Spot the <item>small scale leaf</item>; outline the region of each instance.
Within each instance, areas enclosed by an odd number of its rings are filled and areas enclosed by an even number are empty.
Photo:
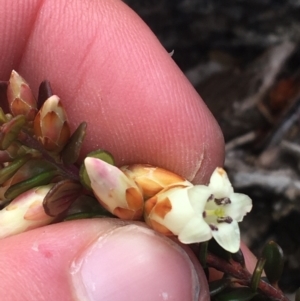
[[[0,185],[1,185],[6,181],[12,177],[19,169],[22,166],[32,157],[29,154],[15,160],[11,163],[5,167],[0,170]]]
[[[19,182],[15,184],[8,188],[4,195],[6,199],[13,199],[15,198],[22,193],[32,188],[40,186],[49,184],[54,177],[57,176],[57,171],[47,171],[27,180]]]
[[[254,272],[253,272],[250,284],[250,288],[254,291],[256,291],[258,287],[261,277],[261,275],[263,271],[266,260],[265,258],[259,258],[256,264],[256,266]]]
[[[7,119],[4,112],[0,106],[0,125],[5,124],[3,123],[7,122]]]
[[[206,263],[208,247],[208,241],[204,242],[203,242],[199,244],[198,257],[199,261],[203,268],[206,268],[207,264]]]
[[[209,287],[210,295],[211,297],[216,295],[223,291],[223,290],[229,286],[231,282],[230,279],[226,278],[223,278],[218,280],[210,282],[209,283]]]
[[[222,292],[214,297],[216,301],[248,301],[252,299],[257,293],[252,291],[250,288],[246,287],[241,287],[237,288],[233,288],[228,291]]]
[[[112,165],[114,165],[114,159],[112,155],[108,152],[103,150],[97,150],[88,154],[87,157],[91,157],[100,159]],[[84,163],[82,163],[79,173],[81,183],[86,189],[91,190],[90,181]]]
[[[262,256],[266,259],[266,261],[264,269],[267,277],[271,284],[276,286],[282,274],[284,263],[284,257],[283,252],[281,248],[278,244],[273,241],[269,241],[264,247],[262,252]]]
[[[39,87],[38,96],[37,105],[38,109],[40,109],[46,100],[53,95],[52,89],[49,81],[46,80],[42,82]]]
[[[9,112],[9,106],[7,96],[7,91],[8,81],[0,81],[0,102],[2,110],[6,113]]]
[[[80,213],[75,213],[66,217],[64,220],[65,221],[75,220],[79,219],[83,219],[98,218],[107,218],[107,216],[99,214],[100,213],[87,212],[84,212]]]
[[[82,122],[71,136],[68,142],[64,148],[61,153],[61,157],[64,164],[69,165],[74,164],[77,160],[79,156],[85,136],[86,136],[86,130],[87,124],[84,122]]]
[[[28,149],[28,148],[23,145],[18,141],[15,141],[11,143],[11,145],[5,150],[0,150],[0,163],[5,163],[14,161],[17,158],[19,158],[23,156],[27,153]]]
[[[54,185],[48,193],[44,199],[43,203],[44,209],[47,214],[51,216],[57,216],[62,213],[66,211],[70,206],[80,195],[82,188],[81,183],[67,179],[59,182]]]
[[[18,115],[2,125],[0,129],[0,149],[3,150],[7,149],[11,143],[15,140],[17,140],[19,134],[26,122],[26,118],[22,115]]]

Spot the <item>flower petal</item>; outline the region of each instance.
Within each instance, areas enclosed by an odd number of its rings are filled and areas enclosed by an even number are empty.
[[[251,211],[252,207],[252,201],[248,195],[237,193],[233,193],[235,194],[230,195],[231,204],[225,205],[224,208],[227,216],[229,216],[233,219],[239,222],[243,220],[243,218],[246,214],[247,213]]]
[[[178,236],[179,241],[185,244],[187,244],[201,242],[211,239],[212,235],[211,230],[207,223],[205,222],[203,218],[196,216],[190,220],[180,232]]]
[[[238,223],[234,220],[230,223],[225,223],[227,222],[220,223],[215,225],[216,229],[212,231],[212,235],[221,247],[228,251],[232,253],[236,253],[239,250],[240,246],[240,231],[238,225]]]
[[[213,190],[214,197],[217,198],[222,198],[227,197],[234,192],[231,184],[228,178],[227,174],[224,169],[217,167],[219,168],[216,168],[211,177],[210,180],[208,187]]]
[[[187,190],[190,203],[193,208],[198,215],[199,213],[202,217],[202,214],[204,210],[207,203],[208,198],[213,194],[212,190],[208,187],[203,185],[195,185]]]

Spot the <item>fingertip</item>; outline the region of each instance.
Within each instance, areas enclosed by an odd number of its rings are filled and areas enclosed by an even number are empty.
[[[75,290],[80,299],[97,300],[123,300],[142,299],[146,301],[171,299],[174,300],[204,300],[207,296],[207,288],[198,274],[188,255],[176,244],[164,237],[159,236],[154,232],[146,228],[133,225],[128,225],[109,232],[105,237],[101,237],[75,261],[73,266],[75,271],[72,277]],[[105,270],[105,277],[99,277],[99,269]]]
[[[7,301],[20,300],[55,300],[59,301],[78,300],[148,300],[164,300],[168,297],[174,300],[208,300],[208,292],[207,283],[200,266],[196,267],[186,252],[176,244],[167,238],[156,233],[140,223],[132,224],[116,219],[95,219],[67,222],[53,225],[26,232],[0,241],[0,273],[2,281],[0,288],[0,297],[5,296]],[[18,290],[14,289],[17,282]]]
[[[66,107],[73,129],[82,121],[87,121],[88,125],[86,140],[83,150],[83,155],[95,149],[106,149],[114,155],[117,165],[137,163],[147,163],[166,168],[179,174],[196,183],[206,182],[216,166],[223,165],[224,147],[221,131],[205,104],[154,35],[140,18],[121,1],[108,0],[100,1],[93,0],[51,1],[40,1],[30,30],[26,28],[27,41],[24,45],[19,61],[14,63],[37,92],[38,83],[45,79],[50,80],[55,93],[59,95]],[[30,15],[30,8],[22,5],[22,19]],[[11,69],[11,61],[6,61],[5,70]],[[20,30],[18,38],[23,39],[25,31]]]

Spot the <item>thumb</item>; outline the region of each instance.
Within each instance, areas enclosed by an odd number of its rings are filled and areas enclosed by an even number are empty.
[[[86,300],[90,301],[99,300],[142,300],[146,301],[167,300],[209,300],[207,284],[203,272],[198,263],[193,262],[192,255],[188,254],[178,245],[169,239],[160,235],[140,224],[131,224],[115,219],[96,219],[90,220],[73,221],[44,227],[5,239],[0,241],[0,254],[7,254],[0,257],[0,275],[2,283],[0,287],[0,298],[8,301],[19,300],[55,300],[59,301],[76,300]]]

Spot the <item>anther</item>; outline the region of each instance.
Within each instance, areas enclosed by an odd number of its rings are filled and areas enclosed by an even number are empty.
[[[215,226],[211,224],[209,224],[210,227],[212,231],[218,231],[218,227]]]
[[[225,216],[227,217],[218,217],[217,220],[218,223],[223,223],[224,222],[229,224],[233,221],[231,217],[229,216]]]
[[[214,199],[214,195],[212,194],[208,197],[207,202],[213,200]]]
[[[223,197],[225,198],[215,199],[214,200],[217,205],[226,205],[231,203],[231,200],[227,197]]]

